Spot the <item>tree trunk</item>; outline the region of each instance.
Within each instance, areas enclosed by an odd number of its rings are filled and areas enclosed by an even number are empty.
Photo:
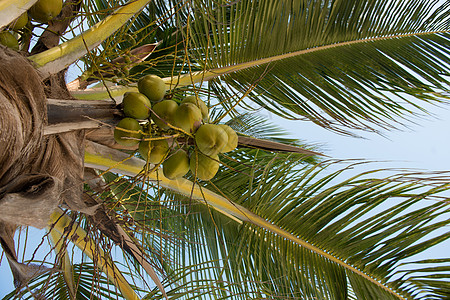
[[[63,80],[58,75],[44,83],[29,61],[17,52],[0,46],[0,118],[0,187],[0,241],[6,253],[11,253],[8,257],[17,286],[21,286],[33,276],[28,274],[35,271],[32,266],[25,268],[17,261],[11,240],[11,229],[23,225],[41,228],[45,227],[53,211],[59,206],[90,214],[94,213],[96,206],[91,203],[85,203],[82,196],[84,164],[85,132],[81,130],[45,135],[44,129],[49,125],[61,124],[63,120],[73,122],[78,120],[74,115],[83,112],[82,118],[86,118],[84,112],[88,116],[112,120],[116,111],[113,104],[94,104],[95,108],[88,111],[86,104],[83,106],[69,105],[70,95]],[[52,101],[48,107],[46,98],[50,95],[64,100]],[[47,116],[52,116],[51,121]]]

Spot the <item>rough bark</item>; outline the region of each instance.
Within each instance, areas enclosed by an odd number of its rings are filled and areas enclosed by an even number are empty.
[[[46,226],[52,212],[59,206],[63,206],[93,215],[96,207],[89,203],[85,203],[82,196],[84,145],[84,131],[75,131],[52,135],[44,136],[44,128],[47,123],[47,96],[52,95],[63,99],[69,97],[64,83],[61,87],[61,78],[55,77],[49,85],[45,86],[40,77],[26,58],[14,51],[0,45],[0,194],[0,240],[13,273],[16,287],[22,287],[33,277],[49,270],[35,265],[26,265],[18,262],[14,250],[14,232],[17,227],[23,225],[41,228]]]
[[[20,55],[8,49],[1,48],[0,59],[0,66],[2,70],[0,77],[0,111],[1,117],[0,150],[3,154],[0,159],[0,211],[8,199],[11,204],[9,193],[14,190],[16,202],[19,194],[26,199],[28,187],[22,183],[28,178],[33,178],[33,187],[39,187],[43,196],[36,196],[31,199],[34,204],[22,208],[17,214],[15,220],[17,225],[30,225],[42,228],[47,224],[41,220],[48,220],[49,216],[58,205],[63,204],[73,210],[88,212],[90,207],[85,204],[81,196],[82,192],[84,144],[84,131],[75,131],[47,136],[43,136],[44,125],[48,124],[46,94],[57,96],[64,99],[70,97],[67,91],[58,93],[59,89],[64,89],[66,85],[52,84],[46,87],[30,63]],[[39,205],[40,219],[35,217],[35,223],[28,218]],[[54,195],[51,202],[47,199],[49,194]],[[42,192],[43,188],[48,189],[47,194]],[[7,217],[0,215],[0,220]],[[54,184],[47,184],[50,180]],[[18,187],[25,187],[22,191]]]

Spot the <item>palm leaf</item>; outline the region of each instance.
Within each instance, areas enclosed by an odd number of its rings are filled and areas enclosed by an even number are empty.
[[[82,229],[78,223],[73,221],[70,217],[57,210],[51,215],[50,224],[61,234],[65,234],[68,230],[68,235],[73,243],[83,251],[83,253],[90,257],[93,261],[98,261],[98,266],[107,276],[110,281],[114,283],[120,291],[125,299],[138,299],[138,298],[134,290],[123,276],[113,261],[108,253],[106,253],[101,249],[97,247],[95,241],[90,239],[86,231]]]
[[[207,245],[200,240],[204,238],[201,232],[197,232],[197,210],[204,211],[204,206],[200,203],[195,204],[186,202],[180,204],[178,199],[174,201],[171,195],[167,195],[167,190],[162,194],[155,193],[153,182],[143,182],[125,178],[111,173],[106,173],[104,177],[108,185],[109,194],[117,200],[109,203],[110,207],[120,215],[126,215],[131,217],[132,221],[128,230],[132,231],[135,238],[142,243],[142,248],[153,261],[160,260],[163,271],[163,276],[167,294],[170,299],[191,299],[203,296],[207,298],[215,295],[221,299],[248,299],[249,293],[254,293],[258,291],[255,284],[242,288],[243,283],[223,281],[225,277],[220,275],[220,259],[216,260],[207,254],[208,250],[214,252],[214,245],[217,241],[210,239]],[[211,226],[211,217],[200,221],[203,228],[209,228],[209,233],[214,233],[214,226]],[[145,298],[160,299],[163,295],[155,289]],[[107,191],[104,197],[109,198]],[[148,183],[152,187],[145,187]]]
[[[216,5],[214,1],[203,1],[197,0],[176,12],[168,22],[175,23],[183,37],[184,47],[173,48],[169,51],[174,58],[170,68],[164,67],[164,57],[153,57],[150,64],[137,69],[135,80],[147,73],[155,73],[165,78],[171,89],[210,80],[210,90],[225,107],[234,107],[236,103],[228,101],[230,93],[247,94],[250,86],[254,86],[246,100],[239,100],[239,105],[247,109],[266,109],[275,114],[292,119],[307,119],[327,128],[347,133],[346,128],[372,130],[397,127],[402,119],[411,120],[411,113],[425,113],[422,103],[426,102],[435,103],[446,102],[448,98],[449,35],[448,18],[449,4],[445,2],[422,0],[384,2],[376,1],[295,1],[238,1],[225,5]],[[76,93],[76,97],[110,97],[104,89]],[[111,96],[120,95],[127,91],[136,90],[133,86],[111,88]],[[188,22],[185,10],[190,11]]]
[[[397,1],[391,2],[369,1],[296,1],[269,1],[239,1],[231,5],[223,6],[210,4],[199,1],[192,6],[195,21],[186,34],[190,47],[190,61],[198,63],[207,72],[201,75],[207,80],[220,76],[215,82],[215,91],[220,92],[224,83],[238,91],[259,80],[250,98],[254,103],[276,114],[290,118],[306,118],[328,128],[343,125],[356,128],[371,129],[373,123],[383,127],[390,127],[395,117],[417,108],[418,102],[412,102],[408,96],[427,101],[442,99],[448,86],[447,80],[449,59],[448,44],[448,4],[436,1]]]
[[[371,174],[360,174],[340,184],[332,184],[344,169],[324,176],[324,170],[308,166],[292,175],[292,167],[281,166],[260,167],[248,184],[251,192],[245,193],[236,201],[261,217],[316,246],[332,256],[340,258],[404,297],[416,296],[425,291],[433,298],[446,292],[446,284],[441,282],[450,272],[448,265],[445,261],[433,260],[428,271],[441,280],[429,280],[422,286],[410,284],[416,279],[410,274],[406,275],[398,266],[401,261],[410,261],[404,265],[414,266],[414,256],[450,237],[449,231],[442,232],[442,226],[448,223],[448,203],[438,195],[448,189],[448,183],[441,181],[427,187],[419,182],[404,182],[411,175],[403,174],[382,178],[362,178]],[[247,260],[246,268],[250,268],[257,262],[261,263],[257,271],[247,272],[255,276],[254,280],[276,282],[276,287],[286,287],[285,291],[273,290],[273,295],[292,297],[299,291],[312,294],[295,295],[300,298],[332,298],[347,293],[355,293],[359,299],[388,299],[397,297],[360,276],[347,270],[346,275],[336,275],[343,270],[332,263],[332,259],[325,259],[297,245],[291,240],[248,224],[238,234],[230,231],[230,240],[235,239],[232,245],[226,247],[234,251],[226,257],[230,260]],[[231,198],[237,194],[228,192],[233,190],[233,182],[236,188],[243,183],[235,177],[220,176],[210,188],[216,187]],[[316,280],[316,289],[298,280],[293,287],[292,280],[302,274],[308,274],[306,281]],[[217,224],[221,235],[227,233],[222,224]],[[341,290],[347,276],[349,291]],[[431,199],[428,205],[420,199]],[[339,280],[345,280],[340,284],[333,286]],[[289,277],[282,283],[283,276]],[[393,279],[402,276],[401,280]]]
[[[74,282],[76,282],[76,294],[75,299],[103,299],[112,297],[117,298],[119,295],[110,284],[107,278],[101,274],[99,274],[95,265],[91,263],[84,262],[82,263],[73,265],[73,270]],[[17,299],[18,297],[22,299],[36,299],[36,297],[45,297],[45,299],[59,299],[63,300],[70,299],[70,291],[68,286],[67,286],[62,273],[56,273],[49,275],[43,275],[36,278],[29,284],[29,290],[15,291],[8,294],[2,299]]]
[[[273,156],[269,162],[259,161],[258,156],[253,157],[254,164],[250,167],[239,163],[238,155],[223,162],[235,176],[227,176],[230,172],[225,171],[210,183],[204,183],[205,188],[189,185],[180,179],[171,184],[161,175],[148,175],[150,187],[156,179],[157,196],[166,189],[175,190],[176,194],[169,193],[171,208],[192,209],[192,205],[173,205],[176,199],[195,199],[212,207],[219,212],[237,221],[229,226],[240,226],[246,236],[241,232],[237,243],[221,247],[212,247],[225,233],[227,225],[219,223],[209,211],[205,215],[212,219],[213,225],[193,225],[190,232],[191,224],[173,229],[177,234],[185,232],[188,236],[177,237],[181,242],[186,241],[184,246],[169,246],[169,253],[175,252],[171,260],[181,265],[195,265],[204,261],[219,261],[226,256],[228,262],[236,257],[238,265],[246,261],[245,269],[237,274],[233,266],[233,283],[243,274],[253,274],[249,282],[265,283],[267,287],[256,290],[291,298],[300,289],[308,297],[322,297],[331,298],[350,293],[363,298],[377,297],[385,299],[411,297],[419,288],[412,289],[406,277],[400,283],[389,279],[402,273],[396,271],[396,264],[449,238],[448,232],[431,238],[426,237],[444,226],[450,221],[434,221],[448,214],[448,203],[440,200],[439,194],[448,190],[448,183],[430,179],[426,186],[427,178],[417,179],[417,174],[401,174],[383,178],[369,177],[373,172],[358,175],[334,185],[345,169],[323,175],[325,166],[310,166]],[[108,162],[116,171],[138,175],[145,162],[139,168],[134,158],[130,158],[120,164]],[[314,282],[307,276],[293,285],[292,278],[281,279],[285,273],[296,275],[303,274],[313,274]],[[293,265],[290,271],[275,269],[303,257],[303,271],[299,271],[300,265]],[[97,160],[97,167],[107,162],[104,157],[102,162],[88,155],[84,161],[91,166]],[[413,208],[420,199],[431,199],[432,203],[423,202],[424,207]],[[279,255],[278,250],[292,248],[291,256]],[[257,261],[260,263],[257,271],[246,271]],[[193,247],[188,258],[183,255],[185,247]],[[209,234],[195,234],[201,228],[209,228]],[[208,269],[206,275],[227,278]],[[228,249],[243,249],[238,254],[228,253]],[[210,238],[213,228],[221,229],[217,235]],[[449,271],[447,267],[439,265],[444,273]],[[230,239],[234,240],[237,236],[234,229]],[[284,286],[284,290],[274,289],[274,286]],[[240,169],[247,168],[247,173],[235,171]],[[254,245],[259,242],[259,248],[248,248]],[[252,153],[244,153],[235,151],[249,157]],[[222,264],[218,263],[215,269],[221,269]],[[191,209],[189,215],[198,216]],[[274,249],[262,253],[260,249]],[[341,287],[348,280],[347,288]],[[269,267],[271,272],[261,271]],[[140,197],[148,193],[139,192]],[[206,252],[202,245],[208,245]],[[313,288],[319,286],[323,289]]]

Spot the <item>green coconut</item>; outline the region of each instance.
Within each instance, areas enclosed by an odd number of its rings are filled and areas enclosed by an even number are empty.
[[[154,122],[160,129],[165,130],[170,129],[170,126],[166,125],[169,123],[173,125],[174,125],[174,121],[175,113],[178,107],[178,105],[175,101],[171,100],[164,100],[160,102],[159,102],[154,105],[152,109],[154,113],[151,116],[151,118]]]
[[[29,13],[25,12],[21,15],[9,25],[9,29],[10,28],[13,30],[19,30],[23,28],[27,25],[28,21],[28,14]]]
[[[167,140],[163,139],[165,140],[142,141],[139,144],[139,152],[144,158],[146,160],[150,163],[154,164],[158,164],[162,162],[165,157],[166,157],[169,150],[169,146]],[[150,154],[150,156],[147,155]]]
[[[39,0],[29,9],[29,14],[33,20],[43,23],[46,23],[50,21],[54,18],[61,12],[63,4],[63,0]]]
[[[117,125],[114,131],[114,138],[117,143],[124,146],[133,146],[137,145],[142,137],[142,128],[139,123],[136,119],[127,117],[121,120]]]
[[[128,92],[124,94],[123,103],[123,110],[125,115],[132,118],[139,119],[147,119],[150,115],[151,102],[144,94],[137,92]]]
[[[192,95],[193,96],[188,96],[183,99],[181,103],[191,103],[195,105],[200,108],[202,115],[202,120],[205,122],[207,122],[209,117],[209,110],[206,104],[201,99],[197,97]]]
[[[205,124],[200,126],[195,135],[195,142],[199,150],[204,154],[208,156],[212,156],[217,154],[224,149],[228,142],[228,136],[224,129],[221,126],[213,124]]]
[[[18,41],[14,35],[11,32],[7,31],[4,31],[0,32],[0,44],[1,44],[7,47],[17,50],[19,50],[19,45]]]
[[[168,157],[163,163],[163,174],[168,178],[173,180],[174,179],[179,178],[185,175],[189,170],[189,158],[187,153],[183,149],[179,149]]]
[[[202,123],[202,117],[201,110],[195,105],[191,103],[183,103],[176,110],[174,118],[175,126],[179,128],[188,133],[194,133],[197,129]]]
[[[153,75],[146,75],[138,81],[138,89],[140,93],[142,93],[147,96],[150,101],[154,102],[158,102],[162,100],[163,99],[166,92],[166,86],[164,82],[159,76]]]
[[[228,141],[224,148],[219,152],[224,153],[234,150],[236,148],[238,144],[238,136],[236,132],[229,126],[224,124],[220,124],[217,126],[220,126],[226,132],[228,137]]]
[[[199,179],[204,180],[211,180],[216,174],[220,166],[218,154],[209,157],[199,152],[192,154],[190,158],[190,169],[192,173]]]

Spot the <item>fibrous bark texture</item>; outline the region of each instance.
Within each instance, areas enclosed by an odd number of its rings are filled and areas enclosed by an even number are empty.
[[[2,47],[0,51],[0,141],[0,204],[0,220],[14,223],[18,225],[29,225],[41,228],[46,226],[50,215],[58,205],[64,204],[71,209],[80,211],[89,210],[82,200],[84,137],[84,131],[75,131],[47,136],[43,136],[43,130],[47,122],[47,93],[67,100],[68,92],[54,93],[62,88],[54,81],[49,85],[45,87],[40,77],[30,63],[18,53]]]
[[[41,266],[19,263],[14,250],[14,231],[19,226],[33,226],[39,228],[47,226],[52,212],[59,206],[93,215],[98,203],[85,203],[82,193],[84,166],[84,131],[80,130],[44,136],[44,127],[48,123],[47,112],[47,98],[69,99],[70,95],[66,89],[62,74],[56,74],[54,78],[48,78],[44,84],[41,78],[29,61],[21,54],[0,45],[0,243],[5,252],[13,273],[16,287],[20,288],[33,277],[50,270]]]

